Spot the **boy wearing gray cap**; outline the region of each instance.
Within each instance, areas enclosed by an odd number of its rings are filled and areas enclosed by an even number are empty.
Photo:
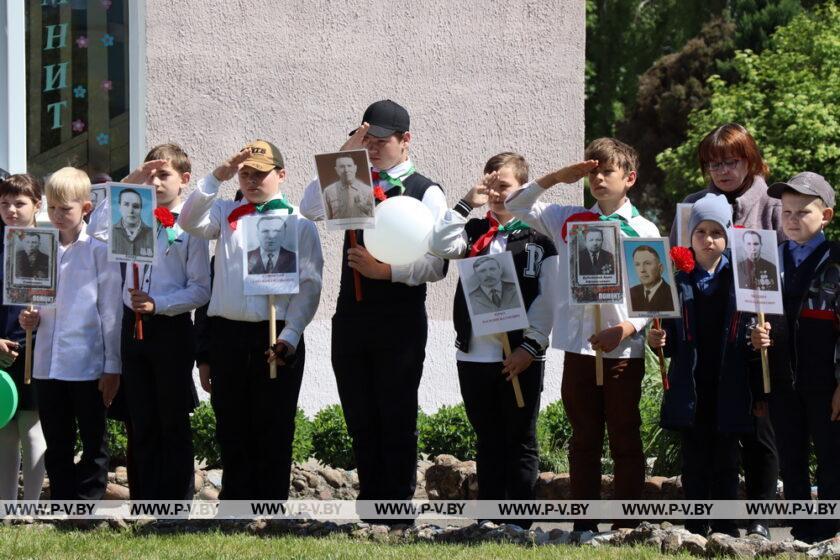
[[[779,246],[785,315],[754,329],[752,339],[754,347],[770,347],[772,390],[770,397],[770,416],[775,430],[786,499],[810,500],[809,448],[812,441],[816,452],[818,493],[820,500],[840,500],[840,371],[837,366],[840,293],[840,244],[826,240],[823,230],[834,216],[835,193],[831,185],[821,176],[812,172],[803,172],[784,182],[773,184],[768,191],[769,196],[782,199],[782,226],[789,239]],[[794,520],[791,531],[794,537],[805,542],[818,542],[835,536],[840,528],[838,519]]]
[[[739,439],[755,431],[754,416],[766,415],[767,408],[761,388],[761,373],[757,354],[748,350],[749,322],[746,314],[737,312],[731,258],[727,245],[727,232],[732,226],[732,210],[725,196],[708,194],[693,204],[690,220],[691,246],[695,259],[694,269],[689,272],[679,271],[675,276],[682,318],[662,320],[662,329],[650,329],[647,342],[653,349],[662,348],[671,359],[668,375],[670,387],[663,395],[660,424],[665,428],[680,432],[682,452],[682,481],[685,498],[691,500],[738,499]],[[704,536],[710,530],[740,537],[739,530],[733,520],[712,520],[710,528],[707,520],[686,521],[686,529]]]

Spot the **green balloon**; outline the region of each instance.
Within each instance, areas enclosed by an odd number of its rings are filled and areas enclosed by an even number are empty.
[[[17,389],[13,380],[6,371],[0,370],[0,428],[3,428],[14,416],[17,409],[18,401]]]

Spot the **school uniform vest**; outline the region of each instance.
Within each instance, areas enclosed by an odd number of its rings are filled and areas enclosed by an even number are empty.
[[[425,311],[426,285],[410,286],[396,281],[371,279],[360,275],[363,298],[361,302],[356,302],[353,269],[348,266],[347,253],[350,247],[349,231],[345,235],[342,253],[342,266],[339,295],[337,301],[336,314],[368,313],[372,312],[403,313],[414,313],[418,309]],[[403,194],[422,201],[424,194],[435,183],[426,177],[415,172],[403,180],[404,190]],[[358,245],[364,246],[364,231],[359,229],[356,233]],[[386,192],[388,198],[399,195],[399,189],[395,187]]]
[[[509,233],[507,241],[506,250],[512,254],[524,305],[527,310],[539,293],[539,273],[543,260],[557,254],[555,246],[549,238],[532,229],[528,228]],[[466,301],[461,282],[457,286],[454,300],[453,319],[456,332],[455,346],[463,352],[469,352],[469,345],[472,334],[472,328]],[[465,227],[469,248],[490,229],[490,223],[487,218],[469,220]],[[508,333],[512,350],[523,344],[523,330],[516,330]],[[539,360],[545,360],[545,352],[539,350],[537,344],[528,344],[526,340],[527,349]],[[488,254],[489,245],[479,255]]]

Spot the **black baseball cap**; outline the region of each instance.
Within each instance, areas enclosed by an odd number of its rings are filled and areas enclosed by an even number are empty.
[[[385,138],[397,132],[405,132],[410,130],[410,118],[406,109],[392,100],[381,100],[370,105],[365,111],[362,119],[362,123],[366,122],[370,125],[367,134],[380,138]],[[355,129],[348,134],[351,135],[358,129]]]
[[[824,177],[816,173],[805,171],[794,176],[786,182],[779,182],[775,183],[768,188],[768,196],[775,198],[781,198],[784,191],[789,189],[805,195],[820,197],[828,208],[834,208],[835,204],[835,193],[832,187]]]

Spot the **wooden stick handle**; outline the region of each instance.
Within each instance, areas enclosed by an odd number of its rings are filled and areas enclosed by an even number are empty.
[[[595,358],[596,362],[596,386],[603,386],[604,380],[604,371],[603,354],[601,350],[596,350],[596,354]],[[600,306],[595,306],[595,328],[596,334],[601,332],[602,328],[600,310]]]
[[[27,385],[31,384],[32,360],[32,329],[26,329],[25,334],[25,360],[24,383]],[[33,311],[35,306],[29,305],[29,311]]]
[[[140,312],[135,311],[135,326],[134,339],[143,341],[143,324]],[[137,263],[132,263],[133,281],[135,291],[140,289],[139,272],[139,267]]]
[[[525,405],[518,376],[513,376],[511,380],[514,391],[516,402],[518,408],[524,408]],[[512,353],[509,338],[506,332],[501,334],[501,337],[503,349],[503,353],[505,358],[509,357]]]
[[[767,348],[761,348],[760,350],[762,370],[763,384],[764,393],[769,394],[771,390],[769,368],[769,361]],[[763,327],[765,320],[764,312],[758,312],[758,322]]]
[[[665,362],[664,352],[662,347],[657,349],[657,351],[659,364],[662,382],[663,390],[669,390],[669,384]],[[654,326],[657,330],[661,330],[661,322],[658,317],[654,317],[653,322]]]
[[[273,348],[276,342],[277,337],[276,328],[276,321],[275,298],[273,294],[268,295],[269,317],[269,348]],[[277,367],[276,362],[271,362],[269,367],[270,371],[270,378],[274,380],[277,376]]]
[[[362,302],[362,290],[361,279],[359,271],[353,268],[354,285],[355,293],[355,298],[357,302]],[[356,248],[358,245],[357,238],[355,230],[348,230],[350,243],[351,248]]]

